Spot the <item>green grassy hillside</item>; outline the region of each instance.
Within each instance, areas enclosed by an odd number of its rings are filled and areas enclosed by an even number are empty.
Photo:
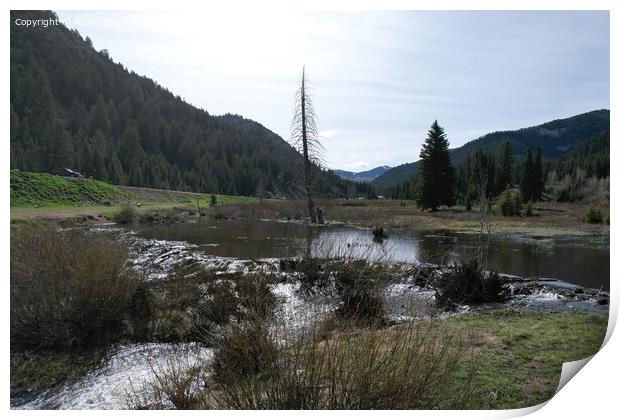
[[[104,182],[91,179],[70,178],[42,173],[11,171],[10,177],[11,197],[11,207],[30,207],[73,206],[111,204],[134,199],[135,195],[120,189]]]
[[[91,179],[70,178],[42,173],[14,171],[10,174],[11,194],[11,207],[20,209],[37,207],[43,208],[99,206],[105,205],[114,206],[123,202],[141,203],[150,206],[160,205],[162,206],[184,204],[193,207],[197,207],[196,199],[198,198],[200,207],[205,208],[209,207],[211,200],[211,194],[204,193],[198,194],[189,192],[122,186],[115,186],[104,182]],[[246,203],[259,201],[254,197],[234,196],[217,194],[216,198],[217,204]]]

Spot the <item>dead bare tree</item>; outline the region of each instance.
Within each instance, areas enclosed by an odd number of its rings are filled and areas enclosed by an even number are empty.
[[[478,150],[475,155],[474,170],[475,183],[478,191],[479,217],[480,226],[478,236],[476,250],[476,257],[481,267],[486,271],[488,262],[488,254],[490,243],[490,235],[491,231],[489,205],[488,189],[489,177],[489,157],[484,154],[482,150]]]
[[[305,65],[302,70],[301,85],[296,93],[293,118],[291,125],[291,142],[296,149],[303,155],[304,173],[304,182],[308,203],[308,209],[311,222],[316,224],[317,220],[317,210],[313,201],[311,188],[313,167],[320,166],[322,159],[322,145],[321,145],[311,98],[305,76]]]

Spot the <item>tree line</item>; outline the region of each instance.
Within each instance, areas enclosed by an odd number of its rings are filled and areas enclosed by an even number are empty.
[[[441,205],[450,206],[458,204],[468,207],[477,200],[480,188],[484,188],[485,196],[492,198],[498,196],[507,190],[518,187],[523,200],[532,202],[542,200],[544,191],[544,181],[548,168],[544,164],[540,147],[533,154],[531,149],[527,149],[527,158],[522,162],[516,162],[514,157],[510,140],[503,140],[496,157],[480,148],[473,155],[468,157],[466,164],[457,169],[451,164],[448,139],[444,130],[435,120],[429,131],[420,153],[421,164],[419,170],[410,181],[399,184],[391,191],[390,198],[404,200],[416,200],[419,206],[424,209],[437,210]],[[486,185],[479,186],[481,172],[485,174],[483,178]]]

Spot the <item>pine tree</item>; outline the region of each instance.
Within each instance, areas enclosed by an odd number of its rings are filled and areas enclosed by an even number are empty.
[[[479,190],[481,187],[484,188],[484,196],[489,197],[492,191],[493,185],[493,179],[491,175],[494,170],[494,166],[492,156],[488,155],[479,147],[474,155],[473,170],[471,180],[472,184],[471,188],[475,191]]]
[[[429,209],[435,212],[440,205],[454,205],[454,194],[455,172],[450,160],[449,143],[442,127],[441,128],[436,120],[432,125],[421,151],[420,156],[421,160],[420,181],[420,188],[418,200],[418,205],[423,209]]]
[[[94,134],[98,129],[105,135],[109,135],[110,131],[110,122],[108,114],[107,109],[103,96],[99,95],[97,101],[91,110],[90,115],[90,135],[94,135]]]
[[[544,177],[542,159],[542,154],[540,146],[538,146],[536,151],[536,155],[534,161],[534,177],[535,187],[533,197],[533,201],[541,201],[544,188]]]
[[[495,194],[499,194],[512,184],[513,158],[512,153],[512,149],[510,141],[506,139],[502,143],[499,150],[498,167],[498,171],[496,181]]]
[[[532,201],[534,198],[536,187],[537,182],[535,176],[535,170],[532,155],[531,149],[528,149],[527,156],[525,161],[523,165],[522,174],[520,182],[521,191],[524,201]]]

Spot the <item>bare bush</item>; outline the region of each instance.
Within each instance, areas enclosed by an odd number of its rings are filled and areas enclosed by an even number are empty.
[[[233,325],[229,332],[220,338],[214,356],[212,367],[215,380],[223,384],[242,382],[248,378],[258,375],[263,375],[275,368],[275,364],[277,357],[277,347],[269,332],[265,322],[255,321]]]
[[[127,250],[124,245],[105,236],[90,236],[74,231],[59,231],[50,227],[25,226],[11,231],[11,254],[10,259],[11,271],[10,286],[11,344],[16,348],[72,349],[107,345],[125,332],[123,322],[127,317],[132,296],[139,283],[139,278],[127,265]]]
[[[482,267],[478,259],[475,258],[468,261],[462,262],[456,262],[451,265],[446,272],[439,274],[431,281],[431,285],[435,290],[436,301],[438,305],[448,307],[458,304],[465,304],[491,302],[495,302],[503,300],[502,293],[502,284],[499,276],[497,272],[486,272]]]
[[[138,217],[138,213],[135,208],[135,207],[130,204],[123,204],[120,208],[114,215],[114,220],[118,223],[122,224],[126,224],[133,223]]]
[[[384,302],[384,289],[391,278],[387,268],[381,264],[374,264],[364,260],[346,260],[338,262],[334,274],[335,285],[342,302],[337,311],[338,315],[346,319],[353,319],[369,323],[382,322],[385,315]]]
[[[153,285],[150,292],[153,297],[152,319],[150,322],[151,338],[162,341],[176,342],[185,341],[200,341],[210,343],[214,340],[214,333],[231,322],[252,319],[267,319],[277,304],[277,299],[271,291],[271,280],[266,274],[233,275],[229,278],[202,267],[185,267],[179,266],[172,271],[166,280]]]
[[[203,407],[205,403],[202,393],[206,379],[203,364],[195,364],[191,366],[185,366],[181,363],[175,362],[168,362],[164,369],[159,371],[151,365],[152,380],[135,389],[126,392],[126,405],[131,409],[157,410],[164,409],[173,409],[182,410],[197,409]]]
[[[326,338],[314,335],[303,337],[276,352],[274,361],[273,347],[269,347],[269,358],[263,369],[246,370],[243,378],[225,373],[247,364],[254,367],[251,357],[239,352],[240,359],[218,365],[219,374],[232,379],[206,388],[206,396],[214,408],[223,409],[397,409],[464,408],[471,397],[473,372],[469,372],[458,380],[454,373],[463,355],[463,347],[460,340],[428,321],[415,320],[390,329],[351,330],[334,332]]]

